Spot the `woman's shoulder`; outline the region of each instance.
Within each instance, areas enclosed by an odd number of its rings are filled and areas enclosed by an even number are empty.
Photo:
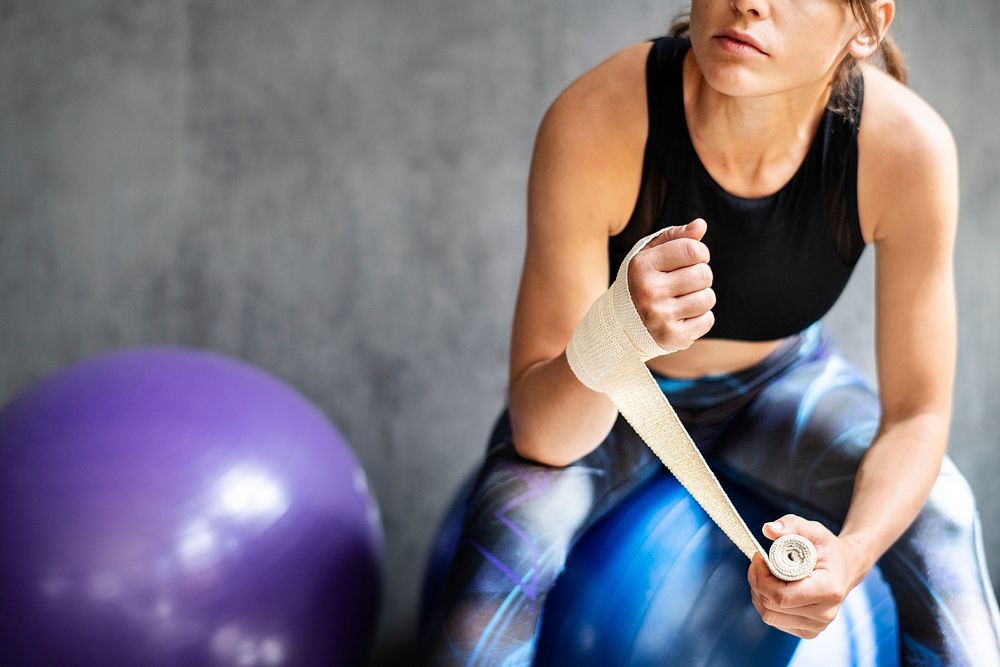
[[[645,63],[652,43],[646,41],[627,45],[614,52],[569,83],[553,100],[543,116],[536,145],[560,161],[571,161],[577,173],[599,174],[603,189],[602,199],[610,206],[612,216],[627,213],[630,201],[634,200],[632,177],[638,178],[647,130]],[[609,222],[608,235],[625,223],[616,219]]]
[[[659,81],[648,81],[648,75],[658,76],[668,62],[683,56],[691,43],[685,38],[662,35],[626,45],[613,52],[570,82],[556,97],[546,112],[558,122],[572,128],[575,137],[594,140],[593,145],[600,150],[621,146],[630,156],[638,145],[640,155],[648,133],[649,89],[655,86],[660,95],[665,94]]]
[[[954,138],[945,120],[935,109],[912,88],[898,81],[881,69],[871,65],[865,64],[861,66],[865,89],[859,133],[860,150],[877,154],[880,162],[890,168],[914,167],[924,160],[942,157],[954,147]]]
[[[859,196],[863,202],[867,191],[870,206],[890,208],[901,200],[919,201],[957,177],[957,151],[953,134],[944,118],[914,90],[873,65],[863,64],[861,68],[864,78],[865,91],[858,135],[859,177]],[[876,239],[889,231],[876,229],[873,235]],[[893,197],[885,197],[885,192],[893,192]]]
[[[568,120],[579,119],[597,130],[611,130],[621,127],[624,114],[626,120],[638,111],[644,110],[646,62],[652,45],[650,40],[627,45],[615,51],[571,81],[556,97],[549,110],[560,114]]]

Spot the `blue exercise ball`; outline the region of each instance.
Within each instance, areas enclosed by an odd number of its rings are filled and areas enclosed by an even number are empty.
[[[356,665],[364,660],[372,634],[381,587],[382,531],[377,507],[362,469],[342,434],[315,405],[286,383],[246,363],[213,352],[178,347],[129,348],[76,363],[26,388],[0,412],[0,664],[19,665]]]
[[[643,485],[593,525],[574,544],[564,568],[545,601],[534,662],[535,666],[570,665],[578,667],[683,665],[687,667],[756,666],[832,667],[861,666],[896,667],[899,663],[899,642],[895,601],[877,566],[847,597],[836,618],[817,638],[805,640],[765,624],[752,604],[746,574],[750,562],[666,469]],[[434,541],[425,577],[422,606],[424,623],[432,600],[440,589],[459,538],[467,499],[475,476],[467,478],[451,503]],[[785,512],[739,484],[720,476],[719,481],[749,526],[758,526]],[[806,508],[794,507],[795,513],[821,522],[836,533],[836,527],[822,517],[810,515]],[[771,545],[761,534],[760,540],[765,549]]]

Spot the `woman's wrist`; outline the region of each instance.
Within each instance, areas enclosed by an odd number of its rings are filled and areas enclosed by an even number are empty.
[[[841,532],[837,537],[846,543],[848,547],[847,552],[851,568],[852,588],[860,584],[872,568],[877,560],[867,540],[861,535],[851,532]]]

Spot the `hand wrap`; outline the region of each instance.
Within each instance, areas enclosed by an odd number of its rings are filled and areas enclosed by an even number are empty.
[[[576,377],[588,388],[607,395],[636,432],[723,531],[748,558],[759,552],[773,575],[785,581],[793,581],[807,577],[816,565],[816,549],[809,540],[799,535],[785,535],[777,539],[767,554],[741,518],[645,364],[649,359],[673,352],[662,348],[647,330],[632,301],[628,286],[628,265],[633,257],[665,228],[640,239],[622,261],[613,284],[593,304],[575,330],[566,350],[567,360]]]

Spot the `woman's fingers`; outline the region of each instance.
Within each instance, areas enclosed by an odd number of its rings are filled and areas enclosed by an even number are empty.
[[[706,333],[714,324],[714,316],[709,311],[715,304],[715,293],[710,288],[713,278],[708,262],[709,254],[707,246],[700,241],[707,229],[707,223],[699,218],[684,226],[669,228],[657,236],[633,257],[628,268],[628,285],[630,297],[643,323],[662,349],[686,349],[693,341]]]
[[[707,228],[702,221],[698,226],[691,230],[683,232],[666,232],[656,237],[653,241],[665,239],[660,243],[650,248],[652,241],[633,258],[633,262],[638,261],[650,270],[668,273],[689,266],[710,261],[710,253],[708,247],[700,240]]]
[[[688,319],[700,316],[711,310],[715,306],[716,300],[714,291],[710,288],[707,288],[673,299],[672,313],[675,318],[681,320]]]
[[[679,325],[689,341],[693,341],[703,336],[714,326],[715,320],[714,314],[710,309],[702,314],[694,317],[688,318],[679,323]]]
[[[710,265],[704,262],[701,262],[680,268],[663,275],[659,282],[663,285],[657,288],[670,296],[679,298],[711,287],[714,277]]]
[[[685,225],[673,226],[666,228],[666,230],[648,242],[642,251],[645,251],[668,242],[675,239],[685,237],[700,239],[707,228],[707,224],[702,218],[698,218]]]

